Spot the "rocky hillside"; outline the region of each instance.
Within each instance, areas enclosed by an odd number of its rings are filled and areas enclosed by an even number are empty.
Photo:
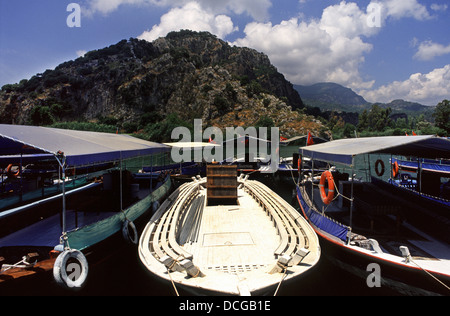
[[[18,83],[3,86],[0,95],[0,123],[44,125],[67,121],[109,122],[129,132],[141,131],[174,116],[181,121],[188,122],[201,117],[206,125],[227,126],[253,126],[264,116],[269,116],[285,136],[292,136],[310,130],[318,134],[326,129],[319,122],[298,112],[304,105],[297,91],[270,62],[267,56],[252,49],[234,47],[206,32],[181,31],[169,33],[166,37],[150,42],[135,39],[125,40],[106,48],[89,52],[85,56],[64,63],[55,68]]]

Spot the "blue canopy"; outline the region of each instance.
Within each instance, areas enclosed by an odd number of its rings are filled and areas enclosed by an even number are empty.
[[[412,156],[424,158],[439,158],[450,159],[450,140],[430,135],[431,136],[395,136],[377,137],[359,138],[343,139],[315,145],[300,148],[300,153],[315,160],[321,160],[334,163],[340,163],[352,165],[354,157],[361,154],[382,153],[407,156]]]
[[[51,158],[63,153],[66,158],[66,164],[69,166],[78,166],[108,162],[114,161],[162,152],[171,151],[170,147],[165,145],[146,141],[127,135],[82,131],[69,130],[34,126],[10,125],[0,124],[0,159],[7,161],[15,156],[21,155],[23,159],[44,158]]]

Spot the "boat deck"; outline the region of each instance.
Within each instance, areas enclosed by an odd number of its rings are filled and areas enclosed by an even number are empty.
[[[241,189],[237,191],[239,205],[206,206],[206,201],[202,198],[203,208],[201,216],[201,225],[199,229],[198,236],[193,242],[189,241],[182,246],[193,255],[196,264],[207,270],[213,269],[217,270],[228,271],[266,267],[275,260],[274,253],[279,244],[279,239],[276,229],[261,210],[257,203]],[[191,227],[185,227],[187,231]],[[271,253],[266,249],[272,249]]]

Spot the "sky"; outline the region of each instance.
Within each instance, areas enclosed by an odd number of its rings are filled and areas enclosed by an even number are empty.
[[[320,82],[334,82],[350,88],[370,102],[389,102],[396,99],[402,99],[427,105],[434,105],[445,99],[450,99],[450,0],[359,0],[346,1],[324,0],[101,0],[38,0],[0,0],[0,86],[29,78],[48,69],[53,69],[62,62],[76,59],[87,51],[103,48],[132,37],[152,41],[172,31],[187,29],[198,31],[209,31],[232,45],[253,48],[268,55],[273,65],[293,84],[308,85]]]

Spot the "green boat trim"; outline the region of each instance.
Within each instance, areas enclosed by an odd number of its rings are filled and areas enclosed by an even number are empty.
[[[134,204],[122,212],[118,212],[107,218],[92,224],[67,232],[67,239],[69,247],[73,249],[84,250],[108,238],[118,232],[122,229],[123,222],[127,219],[130,221],[134,221],[146,213],[151,207],[153,203],[161,199],[169,193],[172,185],[170,177],[167,177],[164,183],[150,194],[143,199]]]

